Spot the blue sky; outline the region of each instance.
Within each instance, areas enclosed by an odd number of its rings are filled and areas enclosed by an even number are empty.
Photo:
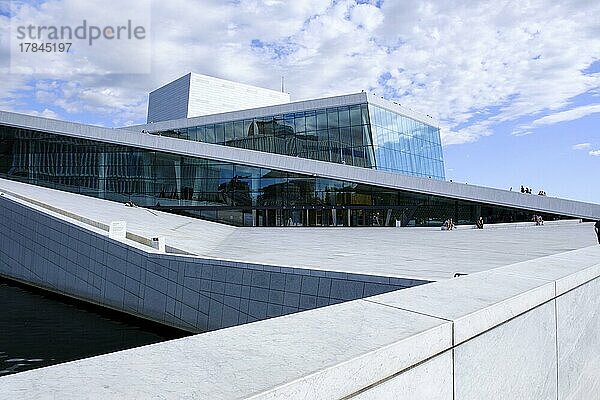
[[[462,182],[515,190],[522,184],[555,196],[600,203],[600,188],[596,175],[600,168],[600,36],[600,3],[576,0],[557,2],[539,0],[486,2],[471,1],[336,1],[310,0],[295,2],[273,0],[191,1],[41,0],[28,1],[0,2],[0,109],[115,127],[145,121],[148,91],[191,71],[276,89],[283,74],[293,100],[367,90],[439,118],[444,144],[447,178]],[[139,48],[132,47],[116,55],[112,48],[94,47],[41,64],[29,74],[11,65],[9,27],[19,21],[42,21],[46,24],[77,24],[84,18],[93,22],[100,18],[116,25],[129,18],[147,27],[152,54],[148,70],[140,73],[141,58],[130,54]],[[144,8],[152,14],[151,20],[139,20]]]

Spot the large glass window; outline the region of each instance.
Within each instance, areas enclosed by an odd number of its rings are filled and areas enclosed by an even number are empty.
[[[375,147],[375,161],[377,169],[436,179],[444,180],[445,178],[439,129],[421,122],[380,107],[369,104],[371,125]]]
[[[481,215],[486,223],[528,221],[535,212],[407,192],[387,188],[289,173],[287,172],[191,157],[9,127],[0,126],[0,177],[116,201],[132,201],[139,205],[237,225],[278,226],[394,226],[398,223],[404,226],[433,226],[441,224],[446,218],[452,218],[460,224],[473,224]],[[340,149],[336,154],[333,147],[309,151],[311,156],[338,159],[357,165],[372,164],[374,156],[381,162],[403,166],[408,174],[416,169],[441,168],[441,164],[426,156],[379,147],[364,146]],[[546,220],[567,217],[542,213]],[[207,133],[213,127],[206,127]]]
[[[366,157],[363,147],[371,144],[368,111],[366,104],[326,108],[279,115],[258,117],[253,120],[239,120],[216,124],[211,124],[187,128],[184,136],[189,139],[249,149],[352,165],[369,168],[375,168],[374,159]],[[161,135],[167,135],[181,138],[183,130],[154,133]]]
[[[240,120],[157,133],[163,135],[221,144],[243,148],[345,164],[437,179],[445,179],[439,129],[383,108],[365,104],[356,104],[280,115],[259,117],[253,120]]]

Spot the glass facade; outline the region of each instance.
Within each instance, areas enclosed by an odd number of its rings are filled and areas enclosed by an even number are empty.
[[[224,145],[260,151],[370,168],[376,168],[371,138],[368,109],[366,103],[348,106],[344,106],[238,120],[215,124],[210,124],[154,133],[160,135]]]
[[[359,104],[306,111],[176,129],[153,133],[160,135],[286,155],[306,158],[438,179],[445,179],[439,129],[393,112],[371,105]]]
[[[439,129],[380,107],[369,105],[372,136],[377,169],[443,180],[445,179],[442,149],[440,138]]]
[[[534,212],[414,193],[345,181],[322,178],[179,155],[10,127],[0,126],[0,177],[121,202],[132,201],[138,205],[217,221],[239,226],[395,226],[397,222],[404,226],[417,226],[440,225],[446,218],[452,218],[460,224],[473,224],[480,215],[487,222],[529,221]],[[546,220],[555,219],[558,215],[542,214]]]

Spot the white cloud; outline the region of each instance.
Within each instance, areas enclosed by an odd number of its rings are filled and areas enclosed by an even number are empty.
[[[568,110],[545,116],[534,121],[533,124],[535,126],[552,124],[560,122],[569,121],[581,118],[594,113],[600,113],[600,104],[592,104],[594,105],[589,105],[577,107],[572,109]]]
[[[544,116],[535,120],[529,124],[519,126],[512,134],[518,135],[530,132],[533,128],[545,125],[549,125],[562,122],[575,120],[596,113],[600,113],[600,104],[593,104],[578,107],[563,111]]]
[[[380,9],[373,4],[358,4],[354,1],[332,2],[313,0],[288,2],[269,0],[242,0],[235,2],[204,0],[201,7],[190,7],[188,0],[174,0],[167,2],[153,2],[151,74],[132,75],[77,74],[81,66],[65,60],[53,74],[40,76],[38,81],[61,82],[58,88],[29,85],[27,77],[15,76],[0,84],[0,108],[19,108],[19,95],[37,97],[39,102],[64,110],[66,114],[87,111],[105,116],[118,123],[144,120],[147,92],[177,77],[192,71],[277,89],[283,74],[293,100],[369,90],[439,118],[445,145],[475,141],[492,133],[496,124],[538,115],[537,124],[521,127],[521,134],[533,131],[536,127],[593,112],[594,108],[572,107],[573,97],[589,92],[599,93],[600,73],[586,75],[583,71],[600,55],[600,28],[594,15],[600,15],[600,2],[533,0],[526,2],[430,1],[424,0],[384,1]],[[116,63],[107,54],[92,54],[87,65],[93,71]],[[106,0],[103,7],[107,10],[119,9],[120,1]],[[86,2],[77,2],[91,16],[96,11]],[[0,26],[0,54],[5,54],[7,43],[1,39],[3,22]],[[119,62],[138,62],[124,55]],[[250,46],[253,39],[259,40],[263,47]]]
[[[577,150],[586,150],[591,148],[591,143],[583,143],[579,144],[576,144],[572,146],[572,149]]]
[[[589,155],[593,156],[597,156],[600,157],[600,149],[596,150],[593,150],[589,151]]]
[[[449,128],[442,126],[441,129],[441,138],[444,145],[451,145],[458,144],[475,142],[481,137],[489,136],[493,134],[493,132],[490,128],[491,124],[487,121],[483,121],[483,122],[470,125],[466,127],[452,132]]]

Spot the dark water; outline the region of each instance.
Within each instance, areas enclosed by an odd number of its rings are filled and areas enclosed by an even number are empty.
[[[20,285],[0,278],[0,376],[59,363],[144,345],[184,336],[188,333],[148,322],[123,314]]]

